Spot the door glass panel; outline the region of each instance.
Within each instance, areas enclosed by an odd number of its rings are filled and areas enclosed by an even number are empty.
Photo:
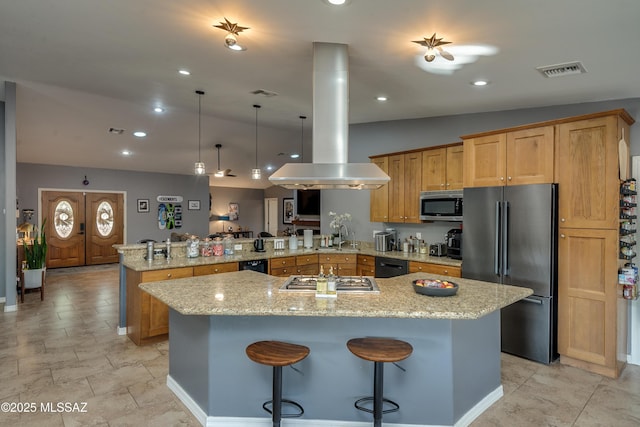
[[[71,205],[68,201],[64,200],[59,202],[56,206],[54,213],[54,224],[56,232],[60,238],[67,238],[71,233],[73,229],[74,221],[74,214],[73,209]]]
[[[113,229],[114,215],[113,209],[111,205],[108,201],[102,201],[99,205],[96,214],[96,223],[98,232],[101,236],[105,237],[109,235]]]

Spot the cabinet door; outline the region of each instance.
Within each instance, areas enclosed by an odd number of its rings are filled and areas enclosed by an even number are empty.
[[[457,190],[463,188],[463,145],[459,145],[457,146],[447,147],[446,152],[446,182],[445,188],[448,190]]]
[[[605,230],[560,228],[559,239],[558,298],[558,350],[561,355],[616,370],[616,335],[617,273],[618,235],[616,230]]]
[[[618,227],[618,199],[619,187],[618,183],[617,124],[616,116],[605,117],[562,124],[558,125],[558,142],[556,170],[559,186],[559,215],[561,227],[614,229]]]
[[[444,148],[425,150],[422,154],[422,191],[435,191],[448,189],[446,187],[447,148]]]
[[[505,185],[506,159],[506,134],[502,133],[464,140],[463,159],[464,157],[464,187],[473,187],[496,186]]]
[[[390,184],[386,184],[379,188],[370,191],[370,222],[387,222],[389,219],[389,190]],[[375,164],[388,175],[389,171],[389,161],[388,157],[382,157],[371,160]]]
[[[204,275],[217,274],[227,272],[233,272],[239,270],[239,266],[237,262],[232,262],[230,263],[222,263],[203,265],[194,267],[194,276],[200,276]]]
[[[507,159],[506,163],[507,171],[507,185],[550,183],[554,182],[554,126],[547,126],[539,128],[529,129],[507,133]]]
[[[422,172],[422,152],[409,153],[404,155],[404,173],[405,171],[404,184],[405,187],[404,192],[405,199],[404,208],[404,222],[409,223],[420,223],[420,202],[419,200],[421,188]]]
[[[409,273],[414,273],[419,272],[426,273],[435,274],[454,277],[461,277],[461,271],[460,267],[429,263],[422,262],[410,261],[409,266]]]
[[[391,178],[388,184],[388,210],[389,222],[404,222],[405,210],[405,187],[404,182],[405,172],[404,155],[394,155],[388,157],[388,174]]]

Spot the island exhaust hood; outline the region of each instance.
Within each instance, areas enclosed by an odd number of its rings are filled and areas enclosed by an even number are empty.
[[[375,189],[387,183],[391,179],[374,163],[347,163],[348,151],[348,104],[349,86],[347,45],[341,44],[313,42],[313,120],[312,147],[313,163],[286,163],[268,178],[272,183],[289,189]]]

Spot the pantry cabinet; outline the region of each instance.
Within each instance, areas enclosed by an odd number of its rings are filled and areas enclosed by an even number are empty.
[[[555,139],[554,126],[545,126],[466,136],[462,137],[464,146],[463,156],[464,180],[464,187],[476,187],[550,183],[554,182],[554,155]]]
[[[463,183],[463,144],[458,144],[452,146],[430,149],[428,149],[422,152],[422,191],[456,190],[462,189]]]

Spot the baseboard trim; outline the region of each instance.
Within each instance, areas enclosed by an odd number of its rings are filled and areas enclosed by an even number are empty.
[[[272,427],[272,420],[266,414],[264,418],[234,417],[224,417],[208,416],[205,412],[171,376],[167,374],[167,386],[189,410],[202,425],[206,427]],[[491,406],[501,398],[504,394],[502,385],[501,385],[486,396],[458,420],[452,427],[466,427]],[[369,427],[372,422],[345,421],[325,420],[295,419],[287,419],[287,426],[296,427]],[[392,427],[445,427],[447,426],[420,424],[407,424],[385,423],[385,426]]]
[[[16,312],[18,307],[17,304],[15,305],[5,305],[4,308],[4,312]]]
[[[125,327],[119,327],[118,325],[117,330],[117,335],[126,335],[127,333],[127,328]]]

